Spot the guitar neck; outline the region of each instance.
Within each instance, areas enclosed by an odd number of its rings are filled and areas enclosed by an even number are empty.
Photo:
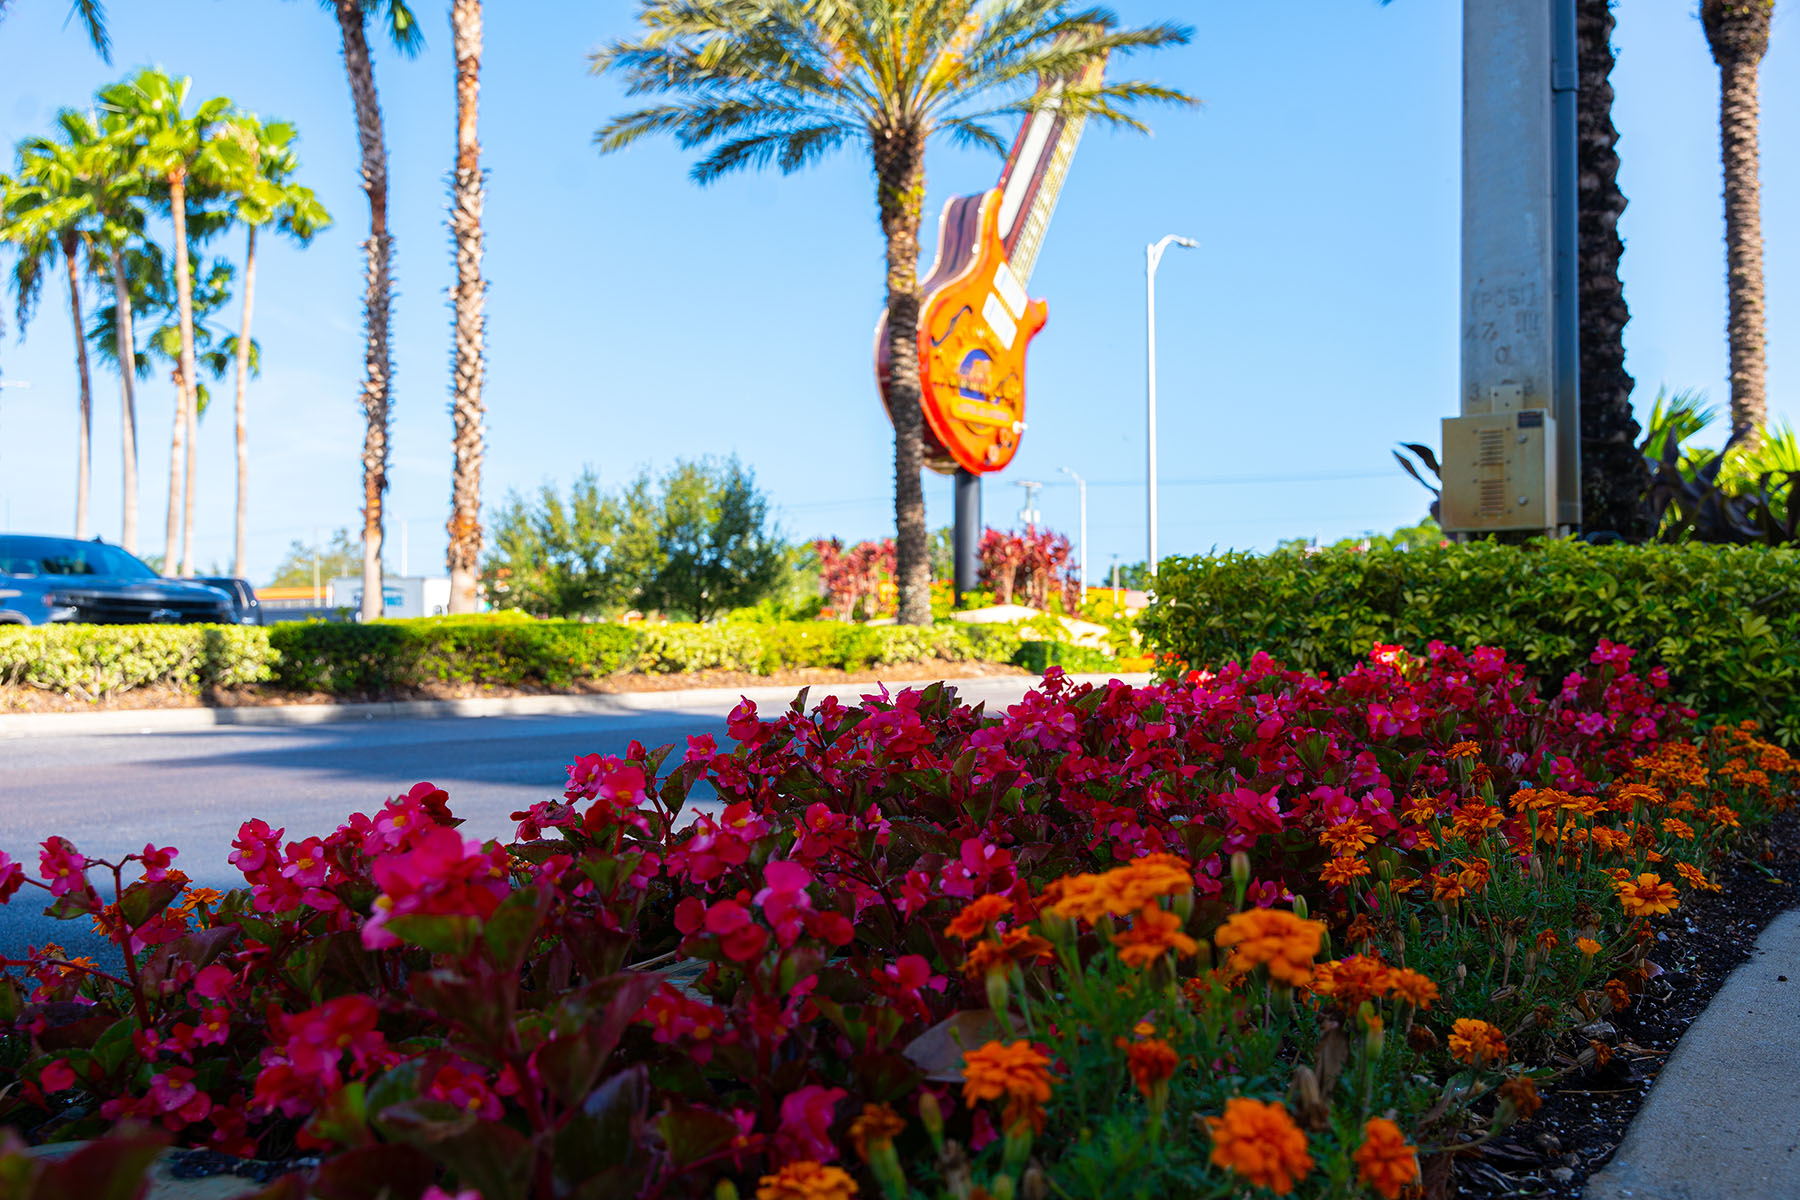
[[[1085,115],[1065,117],[1053,103],[1026,118],[1002,174],[1001,236],[1012,271],[1022,285],[1028,282],[1085,124]],[[1081,81],[1088,87],[1097,84],[1104,71],[1104,62],[1092,65]],[[1048,85],[1039,92],[1061,93],[1061,82]]]

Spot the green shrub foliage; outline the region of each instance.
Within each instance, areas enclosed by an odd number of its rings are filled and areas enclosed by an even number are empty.
[[[130,626],[47,625],[35,627],[0,626],[0,687],[31,687],[95,701],[143,687],[170,686],[191,691],[204,687],[248,684],[269,680],[278,655],[272,650],[268,630],[259,627],[200,625],[170,626],[154,625]]]
[[[1586,665],[1588,653],[1601,638],[1637,647],[1639,667],[1666,666],[1678,701],[1719,720],[1757,719],[1789,746],[1800,742],[1800,551],[1701,545],[1604,546],[1538,541],[1521,547],[1482,543],[1398,550],[1300,552],[1167,559],[1160,567],[1156,600],[1141,622],[1146,642],[1168,661],[1212,667],[1264,651],[1291,667],[1337,673],[1349,670],[1377,643],[1423,650],[1430,641],[1502,647],[1550,685]]]
[[[639,633],[621,625],[484,619],[452,618],[384,621],[363,624],[287,623],[270,628],[271,643],[282,653],[276,682],[295,691],[323,692],[339,696],[385,694],[439,684],[566,687],[580,679],[605,676],[633,665],[638,649]]]

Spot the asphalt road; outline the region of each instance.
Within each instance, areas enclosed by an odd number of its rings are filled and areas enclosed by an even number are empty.
[[[147,840],[180,849],[176,865],[199,885],[225,889],[243,883],[227,860],[241,822],[258,816],[293,839],[332,832],[351,812],[371,812],[388,798],[426,780],[445,788],[470,837],[505,837],[515,828],[508,814],[561,793],[565,765],[583,753],[623,753],[630,740],[683,747],[688,734],[711,733],[725,746],[728,702],[716,691],[656,712],[604,715],[495,716],[384,720],[291,727],[219,727],[200,730],[12,737],[0,740],[0,846],[36,876],[38,844],[51,835],[63,835],[88,856],[111,858],[141,850]],[[41,892],[28,888],[0,911],[0,950],[15,957],[28,945],[53,940],[72,952],[111,957],[82,921],[54,921],[42,916]],[[1000,705],[1015,702],[1031,681],[1015,676],[959,684],[967,698]],[[756,696],[765,714],[781,708],[760,693]],[[872,686],[839,690],[848,701]]]

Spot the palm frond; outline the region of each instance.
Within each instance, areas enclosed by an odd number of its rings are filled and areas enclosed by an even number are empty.
[[[110,35],[106,27],[105,10],[101,0],[74,0],[68,21],[79,19],[94,48],[108,65],[112,62]]]

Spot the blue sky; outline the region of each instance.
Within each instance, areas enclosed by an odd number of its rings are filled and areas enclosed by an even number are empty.
[[[987,522],[1011,525],[1023,496],[1012,480],[1045,480],[1038,507],[1049,524],[1074,532],[1077,497],[1061,466],[1088,477],[1092,570],[1143,557],[1143,248],[1169,231],[1197,237],[1199,250],[1171,253],[1158,276],[1163,552],[1181,553],[1388,529],[1420,517],[1425,494],[1391,464],[1396,440],[1436,441],[1436,420],[1457,408],[1460,5],[1452,0],[1301,0],[1273,7],[1232,0],[1115,0],[1127,22],[1175,18],[1195,27],[1192,45],[1138,60],[1128,68],[1201,96],[1201,110],[1151,112],[1154,138],[1091,130],[1080,150],[1030,289],[1049,301],[1050,324],[1032,347],[1027,435],[1013,467],[986,485]],[[488,172],[489,335],[487,498],[570,478],[590,463],[611,483],[681,457],[737,452],[771,493],[790,536],[876,536],[891,528],[891,435],[872,388],[870,348],[883,274],[869,168],[852,152],[798,176],[744,175],[701,189],[686,180],[689,157],[665,142],[600,159],[590,135],[625,103],[612,81],[587,74],[586,51],[630,28],[632,2],[489,4],[481,129]],[[0,30],[0,139],[9,146],[139,64],[193,75],[196,90],[299,125],[303,174],[339,221],[304,252],[276,243],[259,255],[256,327],[266,366],[250,397],[252,575],[265,577],[291,540],[359,521],[360,237],[368,219],[358,185],[354,124],[333,21],[311,0],[113,0],[114,66],[102,64],[65,19],[67,0],[17,0]],[[1622,132],[1628,363],[1642,413],[1660,383],[1727,397],[1716,75],[1690,0],[1620,0],[1615,118]],[[448,6],[417,0],[429,46],[411,62],[378,45],[377,80],[387,120],[398,281],[390,563],[420,573],[441,571],[449,489],[450,244],[444,214],[454,130]],[[10,529],[66,533],[74,520],[75,392],[66,290],[52,284],[23,343],[8,318],[0,374],[33,386],[0,391],[0,517]],[[1771,414],[1800,417],[1800,224],[1800,22],[1782,9],[1761,75]],[[197,560],[228,564],[234,494],[229,405],[202,422]],[[142,551],[160,553],[172,399],[164,379],[140,386]],[[96,375],[95,530],[118,535],[118,385]],[[998,162],[940,145],[928,159],[931,218],[947,197],[992,187]],[[927,475],[931,523],[950,521],[949,481]]]

